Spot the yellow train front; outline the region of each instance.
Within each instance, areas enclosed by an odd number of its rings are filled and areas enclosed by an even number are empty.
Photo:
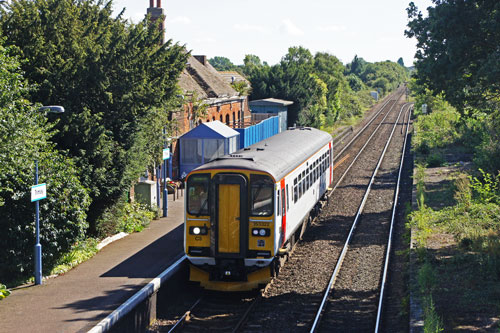
[[[223,156],[196,169],[189,174],[186,180],[184,247],[190,263],[190,280],[200,283],[202,287],[212,290],[231,291],[251,290],[263,286],[269,282],[279,265],[278,253],[294,240],[298,232],[304,228],[310,212],[316,209],[331,182],[332,176],[332,139],[329,134],[312,128],[298,128],[284,132],[230,155]]]

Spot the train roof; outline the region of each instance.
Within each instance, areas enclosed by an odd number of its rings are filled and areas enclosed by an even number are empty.
[[[194,170],[197,171],[211,169],[229,169],[240,168],[267,172],[277,180],[281,179],[293,170],[305,160],[332,140],[331,135],[323,131],[314,128],[302,127],[288,130],[228,155],[223,156],[217,159],[203,165]]]

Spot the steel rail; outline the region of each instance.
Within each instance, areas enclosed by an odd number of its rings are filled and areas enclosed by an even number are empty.
[[[391,253],[394,224],[396,217],[397,206],[399,197],[400,186],[407,142],[410,122],[411,112],[411,105],[408,109],[408,121],[407,119],[405,138],[402,150],[402,153],[395,192],[394,196],[394,200],[391,219],[389,237],[386,250],[386,254],[384,266],[383,275],[381,283],[381,289],[379,297],[378,308],[376,320],[375,333],[379,332],[380,323],[381,319],[383,302],[385,287],[387,279],[390,253]],[[402,127],[404,129],[404,123]]]
[[[190,314],[195,307],[200,303],[203,297],[200,297],[190,308],[189,310],[185,312],[185,313],[177,322],[168,332],[169,333],[171,333],[174,332],[178,327],[179,329],[180,325],[184,323],[186,319]]]
[[[333,159],[332,162],[338,159],[350,146],[364,131],[380,114],[391,100],[392,99],[388,98],[381,108],[363,128],[355,135]],[[395,101],[399,100],[403,94],[402,92]]]
[[[376,167],[373,173],[364,196],[362,201],[359,207],[344,246],[341,253],[327,287],[321,303],[312,326],[310,332],[311,333],[315,332],[317,326],[320,320],[327,300],[330,294],[332,288],[335,282],[345,257],[358,222],[361,216],[363,210],[366,203],[376,176],[381,165],[393,136],[399,120],[406,104],[402,106],[397,119],[394,124],[392,131],[383,150]]]
[[[391,106],[391,107],[387,113],[379,124],[375,129],[361,149],[358,152],[351,163],[347,168],[335,185],[328,195],[330,195],[334,192],[341,183],[352,167],[358,159],[366,147],[367,147],[371,140],[378,131],[392,110],[395,104]],[[359,135],[365,130],[365,128],[357,134]],[[353,142],[351,141],[348,145],[349,145]]]

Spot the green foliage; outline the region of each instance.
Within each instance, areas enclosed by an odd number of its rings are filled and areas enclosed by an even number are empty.
[[[485,172],[480,168],[481,178],[475,177],[470,176],[470,184],[471,188],[476,195],[476,197],[479,202],[486,203],[492,202],[500,205],[500,171],[495,178],[490,174]]]
[[[440,316],[437,314],[432,296],[424,297],[423,307],[424,309],[424,333],[438,333],[444,331],[443,322]]]
[[[90,202],[87,190],[82,186],[77,176],[77,170],[72,160],[57,152],[50,140],[54,133],[53,126],[48,124],[46,117],[24,98],[30,88],[19,71],[19,63],[16,58],[9,55],[9,50],[0,45],[0,217],[0,226],[2,233],[0,240],[0,280],[7,281],[29,276],[33,270],[33,247],[35,243],[35,227],[34,204],[30,202],[30,188],[34,183],[34,160],[39,160],[39,182],[47,184],[47,198],[40,202],[40,238],[43,250],[43,267],[48,268],[55,263],[61,254],[68,250],[75,241],[82,238],[88,226],[86,219],[86,212]]]
[[[405,67],[404,61],[402,57],[400,57],[397,61],[397,62],[400,66]]]
[[[126,202],[122,200],[118,204],[108,208],[102,216],[98,224],[100,228],[99,233],[105,235],[110,235],[119,232],[124,232],[129,233],[142,231],[156,216],[155,212],[140,204],[135,202],[131,203]]]
[[[313,56],[309,50],[302,47],[290,47],[288,51],[279,64],[272,66],[262,63],[258,57],[253,55],[246,55],[244,62],[243,71],[250,80],[252,87],[251,99],[256,99],[272,97],[294,101],[293,105],[289,107],[288,121],[290,126],[296,123],[303,125],[325,128],[331,128],[335,122],[360,115],[373,102],[365,85],[360,78],[356,76],[357,70],[352,73],[348,79],[346,75],[346,69],[337,57],[326,53],[317,53]],[[357,66],[361,69],[367,63],[360,59],[358,66],[356,61],[348,67]]]
[[[443,165],[445,161],[443,155],[439,153],[435,152],[437,153],[430,153],[426,160],[426,163],[429,168],[439,167]]]
[[[118,231],[122,231],[127,233],[138,232],[142,231],[146,227],[148,226],[151,221],[155,216],[155,213],[143,206],[137,203],[126,203],[121,210],[123,214],[118,221]]]
[[[97,247],[98,243],[99,243],[97,239],[91,238],[86,239],[75,243],[70,250],[70,251],[61,256],[61,257],[57,262],[55,267],[54,267],[49,275],[62,274],[68,271],[74,267],[87,260],[93,257],[98,251]]]
[[[381,95],[385,95],[396,88],[408,79],[408,73],[406,69],[398,64],[390,61],[383,61],[385,62],[368,63],[363,66],[361,71],[359,74],[353,73],[359,76],[364,83],[371,88],[380,91]]]
[[[56,127],[58,132],[55,138],[58,148],[69,152],[80,172],[79,178],[89,190],[92,200],[89,212],[90,233],[95,234],[98,228],[96,222],[107,207],[116,204],[142,172],[160,158],[162,139],[162,128],[168,124],[168,110],[173,110],[172,105],[178,104],[171,98],[177,94],[176,79],[186,64],[187,52],[180,45],[172,45],[171,41],[161,45],[162,32],[147,20],[132,25],[120,17],[112,18],[112,1],[44,0],[20,0],[11,3],[9,11],[1,12],[0,23],[7,44],[17,47],[20,54],[28,60],[21,65],[29,81],[36,84],[36,89],[30,92],[31,99],[47,105],[64,105],[66,112]]]
[[[436,274],[432,266],[429,262],[425,262],[419,269],[417,278],[421,293],[425,295],[426,294],[431,294],[436,286],[436,278],[437,280]]]
[[[11,294],[11,293],[7,288],[6,286],[0,283],[0,300],[4,299],[5,298]]]
[[[240,80],[241,81],[236,81],[231,84],[231,85],[240,95],[241,96],[248,96],[251,92],[251,88],[246,81]]]
[[[457,129],[460,118],[459,113],[454,109],[450,107],[437,111],[427,115],[420,115],[415,125],[415,134],[412,140],[415,149],[420,152],[427,153],[432,149],[444,147],[456,141],[459,136]]]
[[[467,128],[470,129],[463,141],[471,146],[471,147],[474,152],[474,162],[478,167],[483,169],[490,173],[495,174],[500,171],[500,111],[482,117],[481,114],[476,115],[476,126]]]
[[[447,100],[463,113],[469,105],[490,111],[499,110],[500,100],[500,57],[498,47],[500,39],[500,3],[496,0],[477,0],[465,1],[443,0],[433,0],[435,6],[428,8],[428,14],[425,18],[412,1],[407,10],[409,19],[408,28],[405,33],[408,37],[417,39],[416,67],[417,71],[416,77],[420,85],[425,86],[436,93],[444,92]]]
[[[228,58],[220,56],[216,56],[213,58],[209,58],[209,62],[216,70],[221,71],[234,71],[238,69],[238,67],[231,62]]]

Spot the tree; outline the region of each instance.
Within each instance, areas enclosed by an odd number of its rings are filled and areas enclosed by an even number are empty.
[[[2,232],[0,239],[0,280],[6,281],[29,276],[33,270],[33,247],[35,243],[34,224],[34,206],[30,201],[30,188],[33,184],[34,172],[34,160],[39,160],[40,182],[47,184],[47,198],[40,202],[40,238],[43,250],[44,269],[48,269],[77,240],[82,238],[88,226],[85,213],[90,202],[87,190],[82,186],[77,176],[77,171],[71,159],[57,152],[50,140],[54,133],[53,126],[48,124],[45,116],[25,98],[32,87],[24,79],[19,70],[20,64],[17,58],[10,55],[11,50],[2,46],[0,40],[0,228]]]
[[[20,0],[11,3],[9,10],[1,12],[0,23],[8,45],[16,46],[22,56],[28,60],[21,64],[28,80],[37,85],[30,95],[32,100],[47,105],[56,104],[65,106],[66,112],[57,126],[59,133],[54,137],[58,148],[69,152],[81,172],[80,179],[90,191],[92,202],[89,212],[90,231],[95,234],[98,221],[105,209],[123,199],[131,185],[146,168],[159,158],[162,137],[161,130],[167,123],[169,105],[176,94],[178,76],[187,62],[187,53],[184,48],[169,41],[161,45],[162,32],[147,19],[137,24],[130,24],[119,16],[112,18],[112,1],[92,0]]]
[[[397,62],[400,66],[405,67],[404,61],[402,57],[400,57],[397,61]]]
[[[479,107],[490,112],[499,109],[500,99],[500,55],[498,47],[500,43],[500,3],[496,0],[433,0],[435,7],[428,7],[428,16],[424,17],[412,1],[407,9],[410,20],[405,35],[417,38],[416,66],[418,83],[429,88],[437,94],[444,92],[447,100],[463,112],[469,107]]]
[[[218,56],[213,57],[215,58],[211,58],[210,57],[209,62],[216,70],[221,71],[233,71],[237,69],[237,66],[232,63],[229,58]]]

